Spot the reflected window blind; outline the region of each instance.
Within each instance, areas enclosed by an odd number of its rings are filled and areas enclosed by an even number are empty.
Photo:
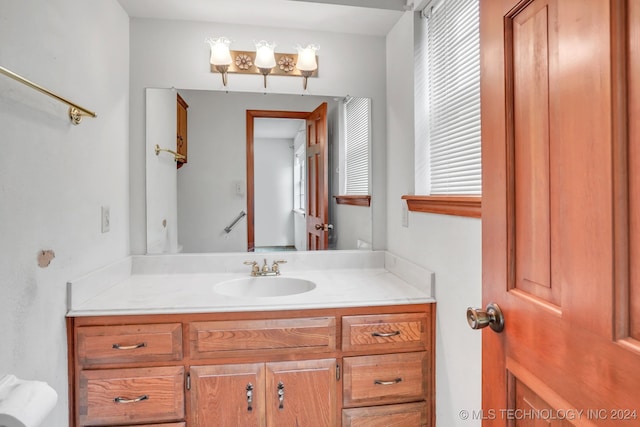
[[[434,2],[423,11],[423,26],[427,52],[425,71],[427,75],[425,80],[427,120],[426,138],[429,149],[430,194],[438,195],[447,194],[481,194],[481,146],[480,123],[480,67],[479,34],[479,0],[440,0]]]
[[[369,150],[370,128],[370,99],[366,98],[350,98],[345,101],[344,107],[345,117],[345,183],[347,195],[369,195]]]

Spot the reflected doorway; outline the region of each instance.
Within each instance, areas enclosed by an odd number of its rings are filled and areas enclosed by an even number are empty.
[[[276,250],[307,250],[328,249],[328,231],[325,226],[328,219],[328,171],[326,166],[328,150],[327,143],[327,104],[323,103],[312,112],[255,110],[247,110],[246,122],[247,134],[247,247],[249,252]],[[284,119],[290,124],[297,123],[302,131],[298,141],[302,141],[305,148],[301,151],[293,138],[288,142],[278,138],[256,138],[256,131],[265,123],[273,124],[272,120],[278,121]],[[273,186],[274,180],[284,185]],[[304,157],[300,159],[300,153],[304,153]],[[266,122],[259,123],[265,119],[270,119]],[[261,162],[254,162],[257,157]]]

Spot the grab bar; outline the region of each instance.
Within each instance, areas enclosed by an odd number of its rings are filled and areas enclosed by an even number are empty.
[[[224,229],[226,233],[230,233],[235,226],[246,214],[246,212],[245,211],[241,211],[239,215],[234,219],[230,225],[224,228]]]

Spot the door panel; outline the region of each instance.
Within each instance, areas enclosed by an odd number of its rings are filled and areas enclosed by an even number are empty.
[[[638,62],[640,15],[638,2],[587,0],[481,0],[481,71],[483,167],[483,304],[498,303],[504,312],[505,328],[501,335],[487,329],[483,333],[483,426],[640,425],[640,352],[635,340],[640,332],[637,254],[640,241],[640,156],[638,136]],[[515,410],[548,409],[534,412],[530,418],[517,417]],[[560,419],[563,412],[573,411],[574,419]]]
[[[544,1],[537,1],[516,15],[509,21],[512,31],[511,48],[513,52],[512,61],[506,65],[512,70],[511,77],[514,91],[513,102],[514,116],[512,125],[515,136],[511,141],[514,158],[512,174],[515,178],[515,231],[516,259],[514,288],[553,304],[559,304],[560,288],[551,278],[551,268],[550,173],[550,153],[553,149],[551,142],[557,142],[550,134],[550,110],[549,97],[550,83],[553,79],[549,65],[556,58],[550,58],[556,50],[556,38],[553,30],[557,12],[556,8]]]
[[[628,302],[624,297],[627,291],[626,286],[620,286],[618,293],[618,311],[621,317],[618,322],[618,337],[624,339],[628,337],[627,343],[633,346],[640,352],[640,236],[640,124],[640,116],[640,3],[636,1],[630,1],[628,5],[629,51],[628,89],[629,97],[628,101],[629,131],[629,176],[630,228],[630,282]]]
[[[328,152],[327,103],[323,103],[317,109],[310,113],[306,123],[307,135],[307,222],[308,250],[321,250],[328,249],[328,232],[323,225],[328,223]]]
[[[267,426],[290,427],[308,426],[321,427],[333,427],[337,425],[336,370],[336,359],[324,359],[295,362],[283,362],[267,363],[266,397],[267,415]]]
[[[195,427],[209,427],[214,425],[220,427],[256,427],[265,426],[264,383],[265,379],[264,364],[248,364],[244,365],[212,365],[191,367],[191,376],[192,380],[191,399],[192,422]],[[251,402],[249,402],[248,392],[251,392]]]

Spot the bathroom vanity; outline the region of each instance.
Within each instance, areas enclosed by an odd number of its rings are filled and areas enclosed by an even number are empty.
[[[421,276],[428,284],[425,292],[385,268],[294,270],[281,276],[290,280],[313,281],[314,288],[297,294],[253,297],[248,289],[241,295],[218,294],[221,284],[235,283],[244,276],[233,273],[133,274],[114,283],[93,278],[78,281],[67,320],[69,336],[70,415],[72,426],[100,426],[209,427],[214,426],[403,427],[434,426],[434,340],[435,306],[429,290],[433,280],[431,272],[404,272],[406,278]],[[269,286],[268,278],[255,278],[259,286]]]

